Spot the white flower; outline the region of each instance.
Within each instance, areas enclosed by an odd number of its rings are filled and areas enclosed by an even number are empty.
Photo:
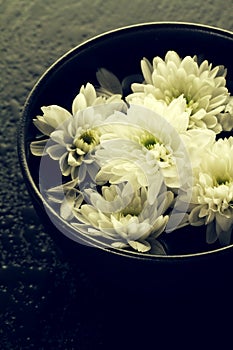
[[[84,155],[99,144],[99,133],[97,129],[95,129],[96,124],[95,123],[96,121],[93,115],[89,111],[85,111],[85,113],[79,112],[75,117],[71,117],[71,119],[61,125],[50,135],[51,139],[46,148],[46,153],[53,159],[59,161],[60,168],[63,175],[67,176],[71,174],[72,178],[76,177],[75,169],[81,164]],[[86,115],[90,120],[84,120]],[[90,115],[92,115],[92,120],[90,119]]]
[[[89,187],[81,191],[77,178],[73,180],[47,190],[42,188],[41,189],[50,205],[64,219],[69,222],[83,234],[87,236],[96,238],[103,243],[120,249],[130,247],[139,252],[145,252],[152,249],[153,254],[165,254],[163,247],[156,239],[163,231],[170,216],[164,214],[170,206],[173,199],[173,194],[167,191],[163,183],[161,173],[157,172],[153,178],[155,186],[151,184],[153,193],[153,201],[149,200],[148,188],[142,187],[135,191],[130,182],[107,186],[107,185],[102,186],[101,190]]]
[[[90,204],[84,204],[76,208],[76,218],[78,222],[73,221],[72,225],[82,232],[88,235],[99,238],[100,241],[117,248],[125,248],[130,247],[139,252],[146,252],[150,250],[154,241],[164,230],[168,220],[168,215],[163,215],[173,200],[173,196],[171,192],[164,192],[164,186],[159,188],[159,195],[154,197],[153,203],[149,204],[148,199],[148,191],[144,186],[132,194],[132,187],[128,184],[124,185],[120,184],[118,185],[103,186],[101,189],[101,194],[89,191]],[[156,245],[158,249],[157,253],[163,250],[157,241]],[[158,172],[157,177],[162,176]],[[158,184],[161,184],[161,180],[158,180]]]
[[[90,153],[93,149],[99,145],[101,130],[100,126],[103,122],[103,120],[107,119],[109,114],[111,115],[112,109],[121,108],[122,104],[109,104],[108,106],[102,105],[87,108],[76,113],[75,116],[68,119],[62,124],[58,126],[56,130],[51,133],[49,141],[46,148],[46,152],[53,160],[58,160],[62,174],[65,176],[71,175],[74,180],[78,175],[78,168],[83,161],[91,162],[91,159],[87,157],[84,159],[85,155]]]
[[[223,112],[229,97],[229,93],[226,87],[226,70],[221,66],[217,66],[212,69],[212,64],[209,64],[207,60],[198,65],[196,56],[193,57],[187,56],[182,60],[177,53],[173,51],[168,51],[164,60],[158,56],[153,58],[153,66],[147,59],[141,60],[142,71],[146,82],[142,84],[132,84],[132,88],[133,92],[140,92],[147,95],[152,94],[156,100],[164,100],[168,106],[173,100],[182,94],[186,100],[186,107],[191,110],[191,114],[189,118],[189,128],[206,128],[211,129],[218,133],[223,129],[219,123],[217,117]]]
[[[179,188],[183,181],[189,181],[188,176],[183,174],[187,168],[191,165],[184,145],[180,136],[167,120],[149,109],[139,105],[130,105],[126,114],[118,112],[108,121],[113,123],[108,125],[103,124],[104,133],[101,137],[101,149],[95,154],[99,157],[101,155],[105,161],[111,159],[111,151],[114,158],[118,157],[118,167],[120,167],[119,157],[129,161],[134,159],[134,152],[139,152],[149,153],[156,161],[162,171],[166,185],[172,188]],[[104,140],[111,140],[113,139],[122,140],[122,146],[111,145],[111,143],[104,144]],[[102,168],[102,172],[110,173],[106,167],[111,167],[111,161],[109,165],[101,163]],[[112,168],[112,177],[118,176],[117,168]],[[124,143],[125,138],[134,143]],[[122,170],[126,176],[126,169]]]
[[[191,210],[189,218],[190,224],[195,226],[204,224],[207,225],[207,242],[212,243],[219,239],[220,243],[224,245],[229,244],[230,242],[233,225],[233,141],[233,137],[220,139],[205,151],[199,170],[196,174],[193,192],[193,197],[191,203]]]
[[[34,124],[42,134],[48,136],[61,125],[67,120],[79,112],[91,106],[113,103],[123,103],[122,99],[120,94],[113,94],[109,96],[99,96],[96,90],[92,84],[88,83],[87,82],[86,86],[82,85],[77,96],[74,99],[72,105],[72,114],[64,108],[56,105],[45,106],[41,108],[43,114],[42,116],[38,115],[33,121]],[[43,156],[45,146],[48,140],[48,138],[40,140],[33,141],[30,146],[32,154],[39,156]]]

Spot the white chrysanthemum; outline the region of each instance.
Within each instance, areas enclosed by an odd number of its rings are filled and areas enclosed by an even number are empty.
[[[75,172],[76,168],[80,165],[83,159],[84,155],[90,151],[99,144],[99,139],[100,133],[96,127],[101,120],[100,117],[95,115],[92,109],[87,109],[87,110],[79,112],[57,128],[50,136],[50,141],[46,148],[46,153],[53,159],[59,161],[60,168],[63,175],[67,176],[71,174],[72,178],[76,177]]]
[[[140,252],[145,252],[152,249],[153,254],[158,254],[165,253],[163,247],[156,239],[164,230],[169,218],[166,213],[173,200],[173,196],[172,192],[166,190],[161,172],[158,169],[147,183],[148,187],[141,187],[136,190],[130,182],[126,182],[112,185],[103,185],[101,188],[92,186],[82,189],[77,178],[64,184],[49,189],[45,191],[46,199],[55,211],[58,211],[59,215],[79,230],[82,234],[96,238],[105,244],[118,248],[125,248],[130,247]],[[85,184],[89,179],[84,179]],[[135,181],[132,175],[131,180]],[[138,176],[134,174],[135,179]]]
[[[83,160],[87,162],[92,162],[88,157],[83,158],[88,154],[96,147],[99,145],[101,130],[101,125],[106,118],[111,114],[113,110],[120,108],[121,109],[122,104],[110,104],[108,105],[101,105],[87,108],[76,113],[74,117],[72,116],[62,124],[58,126],[56,130],[51,133],[50,140],[47,144],[46,148],[46,152],[53,160],[58,160],[62,174],[65,176],[71,175],[72,178],[76,178],[78,169]]]
[[[146,59],[142,60],[141,65],[143,74],[146,82],[142,84],[132,84],[132,88],[133,92],[140,92],[147,95],[152,94],[156,99],[165,101],[168,105],[182,94],[186,100],[186,107],[191,110],[191,114],[189,118],[189,128],[206,128],[211,129],[218,133],[223,129],[218,121],[218,117],[224,110],[229,98],[229,93],[226,87],[226,70],[221,66],[217,66],[212,69],[212,64],[209,64],[207,60],[198,65],[196,56],[193,57],[187,56],[182,60],[177,53],[173,51],[168,51],[164,60],[158,56],[153,58],[153,65]]]
[[[193,197],[191,203],[192,209],[189,216],[190,224],[196,226],[205,224],[207,227],[207,242],[211,243],[216,241],[218,239],[224,245],[230,243],[232,229],[233,227],[233,137],[220,139],[210,147],[206,151],[200,164],[199,170],[196,175],[193,191]]]
[[[101,138],[101,148],[96,154],[102,157],[105,162],[109,159],[109,163],[101,164],[103,174],[105,170],[107,175],[111,170],[111,159],[117,158],[119,169],[126,161],[127,158],[129,162],[134,159],[134,152],[139,152],[149,153],[155,159],[162,171],[166,185],[172,188],[180,188],[183,179],[188,180],[188,176],[183,174],[190,164],[185,147],[178,133],[166,119],[160,116],[151,110],[139,105],[131,105],[125,114],[117,112],[109,119],[110,125],[102,125],[104,132]],[[112,168],[112,178],[110,181],[116,177],[127,173],[125,165],[120,174],[116,167]],[[110,144],[112,139],[122,140],[122,145],[117,147]],[[125,139],[131,140],[131,145],[124,142]],[[119,158],[125,159],[123,163],[119,162]],[[106,146],[103,142],[107,140]]]
[[[159,195],[154,197],[153,203],[149,204],[148,199],[148,193],[147,189],[143,187],[132,193],[132,188],[129,183],[124,186],[120,185],[102,186],[101,190],[101,194],[91,190],[87,191],[90,200],[90,204],[84,204],[76,208],[76,218],[78,222],[73,221],[72,225],[85,234],[98,238],[106,244],[110,244],[114,247],[119,248],[125,248],[130,247],[139,252],[146,252],[150,250],[152,245],[157,247],[157,254],[164,250],[155,239],[164,231],[168,219],[168,215],[163,215],[171,204],[173,197],[172,193],[165,191],[159,179],[158,186],[160,183]],[[157,177],[162,176],[158,172]]]
[[[33,121],[34,124],[43,135],[50,136],[51,133],[67,120],[79,112],[91,106],[113,103],[122,103],[121,94],[112,94],[109,96],[99,96],[96,90],[92,84],[88,83],[87,82],[86,86],[82,85],[78,94],[74,99],[72,105],[72,114],[65,109],[59,106],[55,105],[45,106],[41,108],[43,114],[42,116],[38,115]],[[32,154],[39,156],[43,155],[44,148],[49,138],[45,139],[34,141],[30,144]]]

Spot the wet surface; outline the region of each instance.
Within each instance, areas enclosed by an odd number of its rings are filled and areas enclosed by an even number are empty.
[[[222,340],[228,339],[228,316],[232,311],[232,293],[224,285],[218,299],[213,298],[209,295],[203,295],[200,302],[198,298],[172,301],[168,301],[162,306],[159,301],[136,298],[132,295],[109,295],[108,291],[99,289],[80,268],[74,274],[71,266],[58,252],[52,239],[45,231],[32,205],[19,168],[16,145],[17,133],[17,125],[22,107],[29,92],[37,80],[51,64],[63,54],[86,39],[111,29],[130,24],[151,21],[178,21],[197,22],[216,26],[233,31],[233,5],[231,0],[197,1],[168,0],[163,1],[149,0],[129,2],[125,0],[91,1],[65,1],[15,0],[8,1],[0,0],[0,73],[0,159],[1,163],[0,172],[0,331],[0,349],[101,349],[106,345],[109,349],[114,348],[124,349],[129,344],[141,345],[146,349],[162,340],[166,342],[167,332],[174,343],[181,344],[186,334],[199,344],[201,338],[208,344],[219,335]],[[219,317],[225,333],[219,329]],[[178,319],[180,327],[173,327]],[[212,332],[206,332],[209,325]],[[192,322],[196,316],[198,323]],[[148,319],[152,313],[152,322]]]

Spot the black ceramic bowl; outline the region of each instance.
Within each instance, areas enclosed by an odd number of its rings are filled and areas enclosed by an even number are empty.
[[[113,72],[121,80],[127,76],[140,73],[139,61],[144,56],[151,60],[156,55],[163,57],[168,50],[176,50],[181,57],[188,55],[200,55],[215,65],[224,65],[228,70],[227,76],[229,81],[233,82],[233,67],[231,54],[233,47],[233,33],[223,30],[203,25],[184,23],[162,23],[141,24],[118,29],[98,36],[76,47],[63,56],[49,68],[33,88],[25,104],[19,127],[18,148],[20,162],[24,178],[36,209],[47,230],[67,257],[72,262],[80,264],[91,274],[101,281],[105,280],[119,286],[127,287],[131,290],[162,292],[168,291],[187,292],[205,286],[219,286],[230,275],[233,264],[233,244],[226,247],[212,246],[210,250],[202,240],[203,234],[198,228],[181,231],[170,243],[172,252],[165,256],[151,256],[112,249],[82,237],[76,242],[70,225],[57,216],[44,200],[39,190],[38,182],[40,159],[30,154],[30,142],[34,140],[37,131],[33,124],[32,119],[39,114],[41,106],[56,104],[68,109],[71,108],[72,101],[82,84],[89,82],[96,83],[96,72],[98,68],[104,67]]]

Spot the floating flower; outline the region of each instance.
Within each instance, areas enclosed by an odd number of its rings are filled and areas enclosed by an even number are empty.
[[[43,114],[42,116],[38,115],[33,121],[34,124],[42,134],[48,136],[67,120],[79,112],[91,106],[101,105],[106,103],[122,103],[121,94],[110,94],[110,96],[99,96],[96,90],[92,84],[88,83],[87,82],[86,86],[82,85],[79,92],[73,101],[72,106],[72,114],[64,108],[56,105],[45,106],[41,108]],[[49,139],[48,138],[40,140],[34,141],[30,144],[32,154],[39,156],[43,155],[46,144]]]
[[[132,84],[132,90],[136,93],[141,93],[145,95],[152,95],[157,100],[163,100],[168,105],[175,99],[182,95],[185,99],[187,109],[191,111],[189,119],[189,128],[207,128],[213,130],[218,133],[222,130],[222,126],[218,121],[218,117],[224,110],[229,98],[229,93],[226,84],[226,70],[221,66],[217,66],[213,68],[211,63],[210,65],[206,59],[199,66],[195,55],[194,57],[187,56],[182,60],[177,53],[173,51],[168,51],[164,60],[158,56],[154,57],[152,65],[147,59],[142,59],[141,66],[145,81],[143,84]]]
[[[193,191],[193,197],[191,201],[191,207],[192,209],[189,216],[190,224],[196,226],[205,224],[207,227],[207,242],[212,243],[218,239],[224,245],[229,244],[233,225],[233,143],[233,137],[222,139],[220,139],[209,148],[207,149],[200,165],[198,173],[196,175]]]
[[[151,204],[148,201],[148,191],[144,186],[132,193],[132,187],[128,182],[124,187],[122,184],[106,186],[102,186],[101,190],[101,194],[91,190],[87,191],[90,200],[90,204],[84,204],[76,208],[76,218],[78,222],[73,221],[72,225],[81,231],[94,237],[99,237],[100,240],[117,248],[125,248],[130,247],[139,252],[146,252],[150,250],[152,245],[157,246],[157,253],[164,252],[161,245],[156,241],[157,237],[163,232],[170,216],[164,214],[171,204],[173,197],[172,193],[166,191],[166,187],[161,185],[161,175],[158,171],[155,181],[159,186],[155,189],[159,192]]]
[[[121,108],[122,104],[109,104],[109,106],[105,108],[101,105],[96,107],[90,107],[78,112],[72,118],[72,116],[63,123],[57,127],[57,129],[51,133],[49,142],[46,147],[46,152],[53,160],[58,160],[62,174],[65,176],[71,175],[72,179],[78,176],[78,168],[82,162],[84,160],[88,162],[92,160],[83,157],[90,152],[99,145],[101,132],[100,126],[103,122],[111,113],[113,109]]]
[[[145,153],[149,153],[156,161],[162,170],[165,182],[168,187],[177,188],[181,186],[183,169],[186,169],[190,164],[189,158],[180,136],[173,127],[167,120],[151,110],[142,106],[136,105],[130,105],[126,113],[116,112],[114,117],[109,121],[115,120],[115,124],[103,125],[104,132],[101,139],[106,140],[117,139],[122,141],[122,147],[116,147],[110,144],[105,147],[103,141],[101,144],[103,149],[98,150],[96,154],[107,159],[111,159],[110,155],[111,153],[118,158],[122,156],[130,161],[134,153],[140,150]],[[111,162],[102,166],[102,172],[104,172],[106,167],[111,166]],[[113,178],[119,174],[114,167],[112,173]],[[123,142],[124,138],[135,142],[127,144]],[[122,170],[126,176],[126,169]],[[189,177],[185,175],[185,182]]]

